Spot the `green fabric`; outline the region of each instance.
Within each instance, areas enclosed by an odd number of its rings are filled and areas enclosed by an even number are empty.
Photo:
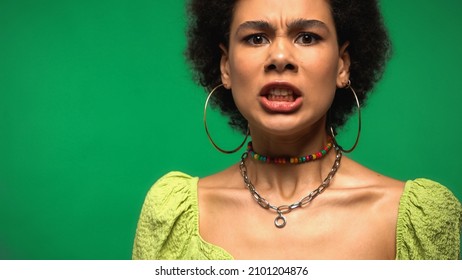
[[[171,172],[157,181],[147,194],[139,220],[133,250],[133,259],[193,259],[197,260],[210,259],[216,260],[233,259],[231,255],[221,248],[203,240],[199,234],[197,190],[198,178],[178,172]],[[396,259],[458,259],[460,248],[460,235],[462,220],[462,206],[455,196],[445,187],[435,182],[425,179],[417,179],[411,181],[407,181],[400,202],[397,225],[396,248]]]
[[[458,259],[460,255],[460,234],[462,222],[462,208],[460,203],[454,195],[445,187],[433,181],[426,179],[415,179],[417,180],[407,182],[401,198],[398,216],[397,229],[397,259],[425,259],[429,260],[450,259]]]

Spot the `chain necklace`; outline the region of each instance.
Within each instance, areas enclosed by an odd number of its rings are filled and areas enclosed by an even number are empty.
[[[292,210],[306,206],[327,188],[340,166],[340,162],[342,157],[342,151],[335,145],[336,154],[336,158],[330,172],[327,176],[323,181],[319,187],[297,202],[289,205],[285,205],[275,206],[271,204],[264,198],[258,193],[253,184],[248,176],[247,168],[245,162],[245,161],[248,156],[248,152],[245,152],[241,157],[240,166],[240,171],[246,186],[249,190],[252,196],[255,200],[262,208],[276,211],[278,216],[275,218],[274,223],[277,228],[282,228],[286,226],[287,221],[284,215],[290,213]]]

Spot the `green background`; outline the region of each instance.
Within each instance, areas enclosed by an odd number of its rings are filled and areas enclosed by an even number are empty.
[[[239,155],[222,155],[211,147],[203,131],[202,110],[205,93],[192,82],[182,54],[185,45],[183,1],[128,0],[70,1],[46,0],[0,0],[0,259],[129,259],[139,211],[147,190],[158,177],[171,170],[179,170],[202,177],[238,161]],[[462,136],[460,103],[462,34],[461,2],[457,0],[427,1],[410,1],[389,0],[381,2],[394,44],[394,55],[381,82],[363,112],[363,132],[359,147],[350,156],[365,165],[384,174],[404,180],[420,177],[428,177],[445,184],[462,200],[460,176],[461,169],[459,152]],[[209,113],[211,128],[219,143],[232,146],[240,141],[240,136],[230,131],[217,113]],[[353,118],[339,139],[346,146],[353,141],[357,129]]]

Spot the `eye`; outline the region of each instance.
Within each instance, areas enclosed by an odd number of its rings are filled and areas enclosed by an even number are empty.
[[[297,43],[303,45],[311,45],[315,43],[321,39],[318,35],[310,33],[302,33],[296,38],[295,43]]]
[[[262,34],[252,34],[254,35],[247,36],[244,40],[249,44],[255,46],[266,44],[268,44],[270,43],[268,39]]]

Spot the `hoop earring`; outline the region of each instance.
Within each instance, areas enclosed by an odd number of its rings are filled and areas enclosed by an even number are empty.
[[[245,137],[242,143],[236,148],[232,150],[226,150],[219,147],[213,140],[209,132],[207,124],[207,109],[209,101],[211,97],[219,87],[224,87],[224,84],[221,84],[212,89],[212,90],[208,95],[205,102],[203,118],[206,134],[211,143],[214,147],[214,148],[223,153],[227,154],[231,154],[236,152],[242,148],[246,142],[250,133],[249,128],[247,128],[246,136]]]
[[[355,142],[353,146],[349,149],[344,149],[341,145],[340,146],[336,140],[334,130],[331,125],[330,128],[331,135],[336,146],[345,153],[349,153],[353,151],[356,147],[359,141],[361,130],[361,107],[359,101],[359,100],[355,91],[351,86],[351,82],[349,79],[345,87],[346,89],[350,89],[354,96],[356,102],[358,115],[358,130]]]

